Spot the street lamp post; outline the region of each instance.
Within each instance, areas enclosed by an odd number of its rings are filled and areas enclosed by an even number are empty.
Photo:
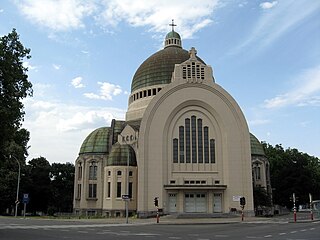
[[[129,157],[130,153],[129,149],[129,145],[126,146],[128,146],[127,150],[128,148],[127,164],[127,187],[126,191],[128,196],[129,196]],[[126,224],[128,224],[128,220],[129,210],[128,212],[129,199],[124,200],[126,201]]]
[[[20,180],[21,168],[20,163],[16,157],[12,155],[10,155],[10,159],[12,156],[16,161],[18,164],[18,173],[17,188],[16,194],[15,209],[15,217],[17,217],[17,214],[19,202],[19,194]]]
[[[123,141],[124,141],[128,148],[126,149],[128,149],[127,158],[127,170],[126,179],[127,177],[126,186],[126,195],[129,196],[129,163],[130,151],[129,146],[130,146],[125,139],[125,137],[120,134],[120,137],[121,135]],[[129,203],[128,201],[131,199],[127,198],[123,200],[126,202],[125,203],[126,217],[126,224],[128,224],[129,206],[128,207]]]

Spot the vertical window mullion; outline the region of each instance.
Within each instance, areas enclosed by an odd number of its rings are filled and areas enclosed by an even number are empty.
[[[198,123],[197,127],[198,125],[198,161],[199,163],[203,163],[203,134],[202,123],[202,119],[198,119],[197,121]]]
[[[211,163],[215,163],[215,141],[214,139],[210,139],[210,155]]]
[[[185,120],[185,134],[186,138],[185,136],[186,142],[186,163],[190,163],[190,155],[191,151],[190,146],[190,119],[188,118],[186,119]]]
[[[174,139],[173,140],[173,163],[178,163],[178,139],[176,138]]]
[[[197,149],[196,132],[196,116],[192,116],[191,119],[191,125],[192,141],[192,163],[197,163]]]
[[[179,157],[180,163],[184,163],[185,162],[184,157],[184,148],[185,150],[184,143],[185,143],[184,136],[184,128],[185,127],[181,126],[179,128],[179,153],[180,159]]]
[[[209,131],[208,127],[204,127],[204,155],[205,163],[209,163]]]

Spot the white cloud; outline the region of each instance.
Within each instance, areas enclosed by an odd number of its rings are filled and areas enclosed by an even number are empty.
[[[30,62],[26,61],[24,62],[23,63],[23,67],[28,68],[29,72],[31,70],[35,70],[36,71],[38,67],[36,66],[31,65]]]
[[[250,126],[263,125],[268,124],[266,123],[270,123],[270,120],[268,119],[257,119],[253,120],[250,120],[249,123]]]
[[[107,25],[116,26],[119,22],[124,21],[135,27],[144,26],[150,27],[150,30],[156,32],[168,32],[168,25],[173,17],[178,26],[177,28],[179,32],[185,38],[190,38],[195,32],[211,23],[212,21],[211,17],[213,10],[219,6],[218,0],[203,0],[200,5],[197,1],[189,0],[182,1],[172,0],[159,1],[139,0],[134,1],[128,0],[111,0],[107,1],[104,1],[105,9],[100,17],[100,21]]]
[[[278,3],[276,8],[273,9],[273,11],[264,11],[260,17],[260,18],[256,20],[256,23],[252,31],[245,40],[233,49],[231,50],[231,54],[235,54],[248,49],[254,49],[255,54],[260,50],[268,46],[288,32],[294,30],[305,18],[319,10],[320,6],[320,1],[314,1],[302,0],[296,1],[288,0],[286,1],[282,1]]]
[[[239,7],[241,8],[248,4],[248,2],[246,1],[239,3],[238,6]]]
[[[4,12],[4,10],[2,9],[0,9],[0,13]]]
[[[114,119],[120,120],[124,119],[125,110],[113,108],[88,107],[77,105],[70,105],[55,101],[42,101],[34,100],[37,98],[28,98],[24,100],[26,114],[23,126],[29,130],[31,138],[29,144],[31,146],[29,150],[30,155],[29,159],[36,157],[43,156],[47,158],[51,162],[74,162],[78,154],[82,142],[90,132],[99,127],[110,126],[111,120]]]
[[[108,33],[111,29],[116,27],[118,23],[124,22],[134,27],[148,27],[150,31],[164,33],[168,32],[168,25],[173,17],[178,26],[177,28],[180,34],[185,38],[190,38],[194,33],[212,23],[212,12],[219,6],[219,0],[202,0],[200,5],[198,1],[190,0],[184,0],[183,2],[178,0],[134,0],[106,0],[92,1],[70,0],[16,0],[16,3],[21,12],[31,21],[39,25],[54,31],[67,31],[71,29],[77,29],[85,27],[85,18],[89,17],[105,28]]]
[[[99,94],[91,93],[84,93],[84,96],[91,99],[97,99],[108,100],[112,100],[114,95],[115,97],[123,92],[120,86],[119,85],[115,85],[107,82],[99,82],[97,83],[102,86],[100,86]]]
[[[274,7],[276,4],[277,6],[278,1],[274,1],[272,2],[264,2],[259,5],[262,9],[270,9]]]
[[[82,77],[77,77],[71,80],[72,87],[73,86],[76,88],[82,88],[86,86],[82,83]]]
[[[52,64],[53,68],[56,70],[60,70],[61,66],[62,65]]]
[[[16,3],[18,7],[25,16],[31,21],[41,26],[46,27],[55,31],[65,31],[71,29],[76,29],[84,27],[83,19],[87,16],[91,15],[95,8],[95,5],[91,2],[86,2],[79,0],[45,0],[47,1],[39,0],[17,0]]]
[[[316,67],[305,71],[299,76],[295,80],[295,82],[299,82],[298,86],[294,89],[270,99],[266,99],[264,102],[264,106],[267,108],[276,108],[283,107],[291,105],[300,106],[306,106],[310,105],[315,106],[320,106],[320,65]]]

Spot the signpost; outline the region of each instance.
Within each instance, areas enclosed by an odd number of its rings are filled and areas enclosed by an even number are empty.
[[[29,194],[28,193],[24,193],[23,196],[22,202],[24,205],[24,219],[26,215],[26,204],[30,203],[29,202]]]
[[[122,195],[122,199],[125,200],[130,200],[130,196],[126,194],[127,195]]]

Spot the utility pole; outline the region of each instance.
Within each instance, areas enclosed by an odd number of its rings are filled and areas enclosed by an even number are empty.
[[[12,156],[16,161],[18,164],[18,173],[17,188],[16,194],[15,209],[15,217],[17,217],[17,214],[19,202],[19,194],[20,180],[21,168],[20,163],[16,157],[12,155],[10,155],[10,159]]]
[[[296,201],[295,193],[293,193],[293,199],[294,213],[294,222],[298,221],[297,220],[296,203],[295,205]]]
[[[312,199],[312,195],[313,194],[309,193],[310,207],[310,215],[312,222],[314,220],[313,213],[313,208]]]

